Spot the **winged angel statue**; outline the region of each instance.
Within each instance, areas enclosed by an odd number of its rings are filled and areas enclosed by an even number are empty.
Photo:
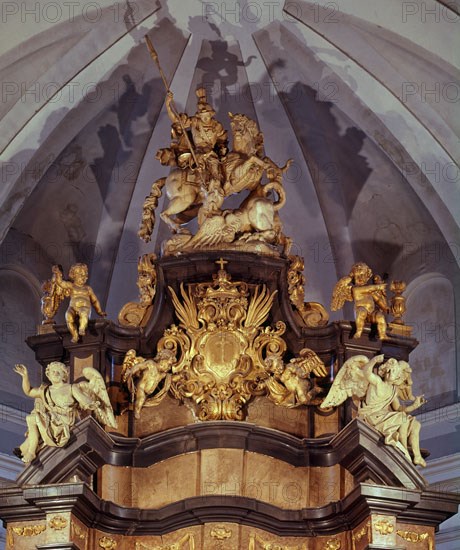
[[[339,406],[349,397],[355,397],[361,400],[357,416],[384,436],[385,444],[394,446],[404,453],[407,459],[420,466],[427,466],[421,455],[419,442],[420,424],[418,420],[409,414],[426,402],[423,396],[414,397],[412,393],[411,369],[408,363],[391,358],[383,364],[384,355],[379,355],[370,360],[365,355],[356,355],[347,360],[339,371],[327,396],[321,405],[322,409]],[[412,401],[411,405],[405,406],[401,405],[400,399],[404,401]],[[373,369],[379,364],[376,373]],[[413,459],[409,456],[412,451]]]
[[[87,381],[70,384],[68,380],[69,376],[68,367],[60,362],[55,361],[47,364],[46,375],[51,384],[43,384],[38,387],[31,387],[28,372],[26,366],[19,364],[13,369],[22,377],[22,389],[26,395],[35,399],[34,410],[26,417],[27,427],[26,439],[14,452],[26,463],[31,462],[36,456],[39,449],[45,446],[62,447],[66,445],[70,438],[70,432],[76,421],[80,411],[91,411],[99,422],[112,428],[116,428],[117,424],[102,376],[96,369],[89,367],[83,368],[83,375]]]
[[[140,412],[143,407],[155,406],[159,404],[169,389],[171,382],[171,376],[169,372],[176,361],[175,355],[173,351],[166,349],[160,351],[154,359],[147,359],[136,355],[136,350],[132,349],[127,352],[123,363],[121,380],[127,385],[131,397],[131,401],[134,402],[134,415],[136,419],[140,418]],[[159,385],[165,378],[165,384],[161,390],[155,393]]]
[[[309,403],[321,389],[313,383],[310,378],[311,373],[319,377],[327,376],[328,372],[324,364],[314,351],[304,347],[300,352],[298,357],[291,359],[289,363],[285,365],[281,358],[274,354],[268,356],[265,360],[265,364],[273,375],[266,380],[265,384],[269,392],[270,398],[277,404],[290,408]]]
[[[384,314],[389,310],[386,298],[386,283],[383,283],[378,275],[373,277],[373,272],[364,262],[358,262],[352,266],[351,270],[348,276],[341,278],[336,284],[333,293],[331,304],[332,311],[336,311],[342,308],[346,301],[354,301],[354,305],[356,322],[356,331],[353,338],[360,338],[366,321],[376,323],[377,325],[378,336],[380,340],[386,339],[386,332],[387,326]],[[368,283],[372,276],[374,281],[371,285]]]

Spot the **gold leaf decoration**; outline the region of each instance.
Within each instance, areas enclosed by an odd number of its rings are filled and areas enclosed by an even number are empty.
[[[7,544],[10,550],[12,550],[14,547],[14,540],[13,529],[10,527],[8,527],[7,530]]]
[[[385,536],[390,534],[393,533],[394,529],[394,524],[389,521],[385,519],[375,522],[374,526],[377,531],[382,535]]]
[[[135,418],[139,418],[142,408],[157,406],[167,394],[181,401],[193,400],[199,420],[245,420],[247,403],[254,397],[265,395],[278,405],[290,408],[311,403],[319,390],[309,376],[326,376],[328,372],[323,363],[313,350],[304,348],[285,365],[283,358],[287,346],[282,337],[287,326],[281,321],[276,322],[274,327],[264,325],[269,316],[277,290],[271,292],[266,286],[231,280],[231,276],[223,267],[225,260],[216,261],[221,267],[210,282],[180,285],[180,296],[169,286],[171,297],[179,324],[168,327],[158,343],[156,356],[152,359],[137,356],[134,349],[128,351],[123,364],[122,377],[134,403]],[[138,390],[147,387],[149,392]]]
[[[217,526],[212,529],[210,533],[212,538],[214,538],[218,540],[224,540],[230,538],[232,534],[232,531],[228,529],[223,526]]]
[[[293,546],[282,545],[272,541],[266,541],[264,540],[256,534],[251,534],[249,538],[249,545],[248,550],[308,550],[307,544],[304,544]]]
[[[29,537],[37,536],[38,535],[45,531],[46,527],[47,526],[41,525],[35,525],[33,526],[17,527],[13,527],[13,529],[14,533],[20,536]]]
[[[362,526],[359,530],[353,533],[352,531],[352,540],[353,550],[355,550],[356,546],[356,543],[361,541],[366,535],[369,541],[370,535],[370,521],[367,522],[367,523]]]
[[[413,531],[409,531],[397,530],[397,535],[402,538],[407,542],[416,543],[424,541],[428,542],[427,543],[427,550],[433,550],[434,546],[433,539],[429,533],[425,532],[420,534]]]
[[[64,516],[60,515],[56,515],[51,518],[48,523],[50,528],[54,530],[60,530],[64,529],[67,525],[68,521]]]
[[[99,538],[99,547],[108,550],[113,550],[118,547],[117,546],[117,542],[113,539],[106,536]]]
[[[297,255],[291,255],[289,258],[289,267],[287,276],[288,284],[288,293],[291,302],[296,309],[306,326],[313,328],[327,325],[329,319],[329,315],[324,307],[320,304],[316,302],[304,302],[305,292],[304,286],[305,284],[305,278],[303,274],[304,268],[304,262],[303,258]]]
[[[143,254],[138,261],[138,275],[137,284],[139,291],[139,302],[129,302],[123,306],[118,315],[118,322],[123,326],[130,326],[134,327],[143,326],[147,312],[155,297],[157,277],[155,264],[156,254]]]
[[[150,546],[144,543],[136,541],[135,550],[195,550],[195,537],[191,534],[185,534],[181,539],[174,543],[165,545],[160,545]],[[188,543],[188,548],[186,549],[184,545]]]
[[[73,522],[72,521],[71,526],[72,536],[75,538],[81,540],[79,541],[84,541],[84,549],[86,550],[88,545],[88,532],[81,527],[81,526]]]

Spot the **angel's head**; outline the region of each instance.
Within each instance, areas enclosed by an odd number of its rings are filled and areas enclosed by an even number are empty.
[[[284,364],[282,359],[279,355],[273,354],[271,354],[266,357],[265,361],[265,365],[268,367],[269,371],[277,375],[281,375],[283,373],[284,369]]]
[[[176,356],[173,350],[165,349],[161,349],[157,354],[155,358],[155,361],[159,363],[161,365],[165,367],[169,367],[173,365],[176,361]]]
[[[372,276],[372,271],[367,264],[362,262],[358,262],[353,265],[351,269],[350,275],[353,279],[355,284],[358,286],[362,286],[366,284]]]
[[[401,360],[400,359],[399,364],[406,378],[410,378],[411,380],[411,374],[412,370],[410,366],[406,361]]]
[[[86,264],[80,263],[72,265],[69,271],[69,277],[75,284],[79,285],[83,285],[87,282],[88,276],[88,268]]]
[[[390,382],[396,385],[401,385],[404,381],[406,376],[404,364],[402,364],[406,362],[396,360],[395,358],[391,358],[380,366],[378,370],[378,374],[385,380]]]
[[[53,361],[47,365],[45,373],[50,382],[54,384],[62,382],[67,383],[69,376],[68,369],[64,363],[56,361]]]

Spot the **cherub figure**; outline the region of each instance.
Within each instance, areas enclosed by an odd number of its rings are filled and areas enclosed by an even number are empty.
[[[268,355],[265,360],[265,364],[268,370],[272,375],[265,382],[271,398],[276,404],[291,408],[309,403],[316,394],[319,391],[310,378],[312,372],[317,376],[327,376],[327,371],[321,359],[311,349],[305,348],[300,351],[300,356],[291,359],[289,363],[285,365],[282,359],[279,355],[275,354]]]
[[[43,384],[36,388],[31,387],[27,367],[18,363],[14,369],[22,378],[22,389],[26,395],[35,399],[34,409],[26,418],[27,428],[26,439],[14,452],[26,463],[31,462],[36,456],[39,449],[44,446],[62,447],[66,445],[70,438],[71,429],[77,420],[79,411],[92,411],[99,422],[113,428],[117,426],[102,376],[97,370],[87,366],[82,372],[89,382],[69,384],[68,379],[68,369],[63,363],[55,361],[48,364],[45,372],[50,384]]]
[[[349,397],[355,396],[361,400],[358,412],[358,417],[381,433],[385,439],[385,444],[394,446],[403,452],[406,457],[416,465],[427,466],[421,455],[419,442],[420,422],[409,414],[426,402],[423,396],[414,397],[412,405],[402,406],[399,399],[407,400],[409,396],[413,398],[408,381],[408,363],[391,358],[379,367],[376,374],[373,368],[384,361],[384,355],[379,355],[371,359],[361,355],[356,355],[347,360],[339,371],[327,396],[321,405],[323,409],[341,404]],[[408,454],[410,449],[414,459]]]
[[[171,350],[165,349],[159,351],[154,359],[146,359],[136,355],[136,351],[132,348],[126,354],[122,369],[122,381],[126,384],[131,395],[131,401],[134,402],[134,415],[136,419],[140,418],[141,409],[145,406],[155,406],[161,401],[168,391],[171,381],[171,375],[169,374],[176,361],[175,353]],[[166,378],[164,386],[157,394],[153,396],[159,385]]]
[[[57,266],[52,266],[53,276],[52,280],[56,288],[65,293],[65,295],[70,297],[69,305],[65,315],[67,326],[72,336],[71,341],[74,343],[78,342],[79,336],[85,334],[87,328],[92,304],[98,315],[102,317],[106,316],[94,292],[90,286],[86,284],[88,277],[88,269],[86,264],[78,263],[71,266],[69,273],[70,281],[63,280],[62,270]]]
[[[386,337],[386,330],[387,326],[384,313],[388,313],[388,306],[385,293],[386,288],[386,284],[381,281],[380,277],[376,276],[372,284],[367,284],[373,274],[371,269],[364,262],[360,262],[353,265],[349,275],[339,280],[335,286],[332,297],[331,308],[334,311],[341,309],[346,301],[354,301],[356,324],[356,331],[353,337],[356,339],[361,337],[365,322],[373,322],[377,324],[377,330],[379,339],[383,341]]]

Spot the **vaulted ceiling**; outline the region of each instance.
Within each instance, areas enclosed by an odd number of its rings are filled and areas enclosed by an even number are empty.
[[[3,162],[0,195],[2,353],[2,369],[9,387],[0,391],[4,403],[22,404],[17,376],[11,373],[12,362],[34,360],[22,342],[40,320],[40,282],[49,277],[52,263],[62,264],[66,271],[75,260],[90,264],[90,282],[113,320],[125,302],[136,298],[136,263],[140,253],[158,250],[169,233],[164,223],[156,225],[152,243],[146,245],[137,238],[142,203],[154,180],[168,173],[155,159],[156,150],[169,144],[170,122],[164,110],[165,87],[144,43],[144,34],[150,35],[178,106],[191,114],[196,110],[195,88],[205,85],[220,120],[229,130],[228,111],[243,113],[257,120],[265,138],[265,153],[279,164],[295,159],[284,180],[288,201],[281,213],[286,233],[294,239],[293,252],[306,258],[307,299],[328,305],[336,278],[346,275],[354,261],[366,261],[374,270],[408,282],[408,319],[421,343],[413,358],[418,388],[443,404],[457,400],[456,349],[460,278],[459,199],[460,77],[459,2],[357,0],[274,2],[173,0],[111,1],[59,3],[30,1],[4,4],[3,54],[0,58],[2,89],[0,147]]]

